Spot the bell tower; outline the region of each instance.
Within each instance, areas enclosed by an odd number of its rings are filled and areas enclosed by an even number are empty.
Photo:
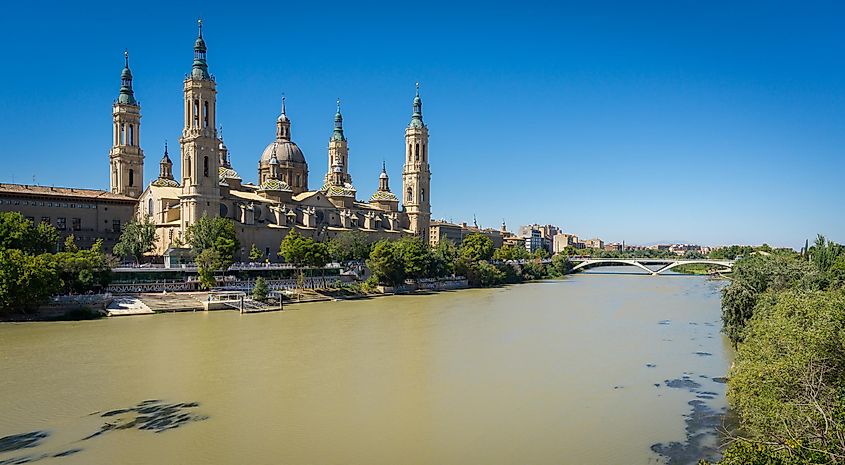
[[[333,185],[343,185],[352,183],[352,179],[348,172],[348,143],[343,130],[343,118],[340,109],[340,98],[337,101],[337,111],[334,120],[334,128],[328,146],[328,171],[325,177],[324,186]],[[338,166],[340,169],[340,174],[335,170]]]
[[[138,198],[144,189],[143,174],[144,153],[140,146],[140,105],[135,99],[132,84],[132,75],[128,62],[128,52],[124,51],[125,66],[121,74],[121,88],[117,99],[113,105],[113,144],[109,154],[110,164],[110,192]]]
[[[194,46],[194,58],[191,73],[184,79],[184,128],[180,140],[181,148],[182,192],[180,196],[181,210],[181,227],[183,232],[190,225],[204,215],[215,216],[219,213],[220,192],[219,187],[219,151],[216,126],[216,83],[209,73],[206,58],[207,49],[202,34],[202,21],[198,20],[199,33]]]
[[[403,205],[409,221],[409,229],[416,235],[421,237],[427,245],[430,221],[430,169],[427,152],[429,135],[428,130],[422,119],[422,104],[419,92],[419,82],[416,87],[416,95],[413,101],[413,112],[411,120],[405,131],[405,146],[406,150],[405,163],[403,171],[403,188],[402,193]]]

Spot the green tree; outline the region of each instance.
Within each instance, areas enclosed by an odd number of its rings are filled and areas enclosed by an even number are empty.
[[[258,277],[255,283],[252,291],[252,295],[254,300],[262,301],[266,300],[269,292],[269,289],[266,280],[262,277]]]
[[[380,284],[396,286],[404,283],[405,277],[405,265],[399,254],[395,253],[394,248],[394,243],[387,240],[382,240],[375,244],[366,264]]]
[[[404,274],[406,278],[417,279],[432,277],[435,271],[434,258],[431,249],[421,238],[415,237],[404,237],[393,243],[393,253],[398,261],[402,262],[404,269]]]
[[[279,255],[282,256],[286,263],[289,263],[299,268],[306,266],[307,262],[308,246],[307,240],[295,230],[291,230],[281,241]]]
[[[187,228],[186,235],[187,242],[192,248],[194,253],[198,255],[206,249],[211,249],[217,252],[218,260],[222,267],[228,268],[234,262],[235,256],[235,252],[239,247],[233,220],[226,218],[203,215],[201,218]]]
[[[0,249],[17,249],[33,255],[55,252],[59,241],[59,235],[54,227],[46,223],[35,225],[18,212],[0,212]]]
[[[75,251],[65,251],[57,253],[52,257],[61,283],[60,291],[66,294],[83,293],[104,288],[112,281],[112,268],[115,264],[114,259],[103,252],[102,247],[102,241],[98,240],[90,249],[79,249]]]
[[[249,258],[251,262],[256,262],[260,261],[263,256],[263,254],[257,247],[253,242],[249,254]]]
[[[314,240],[310,238],[305,238],[305,245],[306,250],[305,259],[305,265],[314,268],[323,268],[329,263],[330,259],[328,248],[325,244]]]
[[[478,233],[471,233],[464,238],[460,245],[459,254],[462,259],[472,262],[477,262],[483,260],[488,261],[493,258],[494,249],[492,240],[485,235]]]
[[[60,282],[54,261],[49,254],[31,255],[17,249],[0,250],[0,313],[7,313],[13,311],[26,311],[36,307],[48,301],[50,296],[58,290]]]
[[[72,233],[65,238],[63,246],[63,251],[66,252],[74,253],[79,251],[79,247],[76,243],[75,237]]]
[[[568,259],[568,257],[562,254],[556,254],[552,259],[550,269],[550,274],[554,277],[561,277],[567,275],[571,271],[572,267],[572,263]]]
[[[144,216],[141,220],[134,219],[126,224],[122,232],[118,242],[113,249],[113,253],[120,258],[132,258],[136,264],[141,262],[144,255],[153,251],[157,238],[155,225],[148,217]]]
[[[345,231],[332,238],[327,244],[329,253],[332,259],[339,263],[356,262],[360,262],[367,259],[371,250],[371,244],[366,234],[361,231]]]
[[[218,252],[212,248],[207,248],[202,251],[196,256],[195,260],[198,270],[198,274],[201,288],[210,289],[216,285],[216,280],[214,275],[214,271],[220,269],[222,261]]]
[[[816,292],[791,290],[768,295],[761,301],[749,322],[744,341],[739,347],[728,385],[728,396],[732,406],[739,414],[745,440],[754,443],[787,451],[788,455],[806,458],[824,458],[820,461],[784,462],[789,463],[841,463],[845,456],[845,295],[839,291]]]
[[[498,260],[504,261],[509,260],[521,260],[529,258],[530,255],[527,250],[523,247],[516,247],[508,245],[504,245],[496,250],[493,255],[493,259]]]
[[[446,240],[441,240],[433,251],[433,274],[439,277],[452,276],[455,272],[455,262],[459,255],[458,249],[453,242]]]
[[[722,312],[723,330],[735,345],[743,339],[743,331],[747,321],[751,318],[760,297],[769,290],[778,291],[793,288],[813,289],[820,287],[821,276],[813,264],[792,257],[774,254],[769,256],[752,255],[736,262],[733,268],[731,283],[722,290]]]

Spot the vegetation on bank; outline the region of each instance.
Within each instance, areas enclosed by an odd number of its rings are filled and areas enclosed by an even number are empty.
[[[806,247],[803,253],[774,251],[769,255],[747,255],[736,263],[732,281],[723,291],[722,301],[724,330],[737,348],[735,363],[730,372],[728,384],[728,400],[740,419],[739,432],[735,433],[724,453],[721,465],[782,465],[843,463],[845,459],[845,248],[820,236],[812,247]]]
[[[114,264],[114,258],[102,251],[102,244],[99,240],[89,249],[78,249],[72,234],[61,244],[55,227],[44,223],[34,224],[17,212],[0,212],[0,315],[15,312],[26,313],[48,302],[53,294],[81,294],[98,290],[108,285],[111,279],[111,269]]]

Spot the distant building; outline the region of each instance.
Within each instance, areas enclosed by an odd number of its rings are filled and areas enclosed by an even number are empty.
[[[597,238],[592,238],[594,239],[588,239],[583,241],[584,244],[586,248],[596,249],[600,250],[604,248],[604,243],[602,240]]]
[[[138,200],[128,196],[100,190],[13,184],[0,184],[0,211],[14,211],[20,213],[35,224],[46,223],[55,226],[60,234],[62,240],[72,234],[80,248],[89,248],[99,239],[103,241],[104,251],[111,251],[120,236],[121,228],[132,219]]]
[[[568,247],[575,247],[578,242],[578,238],[575,234],[559,233],[554,236],[553,241],[553,254],[562,253]]]
[[[469,226],[465,223],[457,224],[442,221],[431,221],[429,228],[429,244],[433,247],[437,247],[440,242],[444,241],[449,241],[458,246],[468,234],[481,234],[491,239],[495,248],[500,248],[503,244],[503,235],[501,231],[490,228],[480,228],[476,226]]]
[[[603,248],[605,251],[616,252],[621,252],[623,249],[623,244],[619,243],[608,243],[610,244],[605,244]]]

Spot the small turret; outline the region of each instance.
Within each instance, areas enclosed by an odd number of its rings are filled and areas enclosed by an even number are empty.
[[[276,134],[277,140],[291,140],[291,123],[289,119],[286,114],[285,99],[286,99],[283,95],[282,102],[282,106],[281,113],[277,119],[277,127]]]
[[[131,71],[129,67],[128,58],[128,51],[124,51],[125,66],[121,73],[121,85],[117,102],[120,104],[137,105],[137,102],[134,96],[134,92],[132,86],[132,79],[133,79]]]
[[[194,79],[205,80],[211,80],[206,59],[207,48],[202,35],[202,19],[198,19],[198,36],[195,42],[194,49],[194,58],[191,75]]]

